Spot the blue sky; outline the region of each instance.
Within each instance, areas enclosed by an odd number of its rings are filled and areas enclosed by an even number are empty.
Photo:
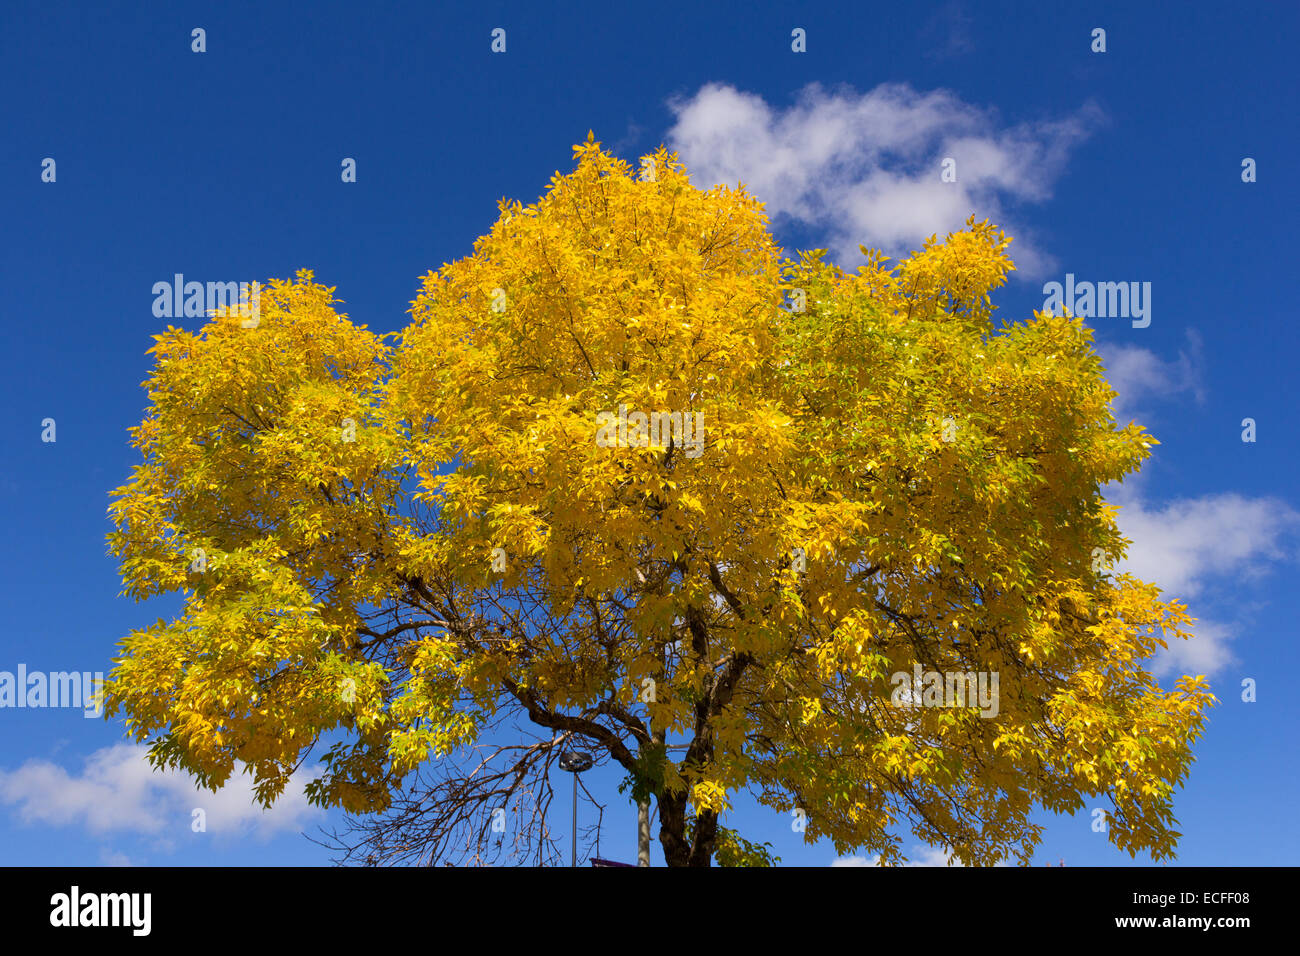
[[[1124,415],[1138,418],[1161,442],[1139,479],[1115,491],[1135,570],[1185,600],[1201,622],[1195,641],[1161,662],[1163,678],[1207,672],[1220,699],[1176,810],[1181,826],[1180,864],[1294,864],[1300,856],[1294,812],[1296,715],[1297,530],[1294,301],[1284,283],[1296,270],[1295,5],[969,4],[691,4],[689,19],[656,5],[426,4],[102,4],[82,10],[8,2],[0,13],[0,207],[4,330],[0,580],[0,671],[108,670],[117,639],[175,606],[138,606],[119,598],[116,568],[105,547],[107,494],[135,464],[125,430],[142,417],[150,340],[169,320],[154,318],[152,286],[179,273],[202,282],[288,277],[304,266],[337,291],[351,317],[381,332],[400,328],[423,273],[466,254],[494,220],[500,196],[533,202],[589,130],[629,161],[667,141],[700,180],[744,179],[772,213],[775,235],[787,250],[825,245],[847,266],[859,241],[903,252],[975,213],[1006,225],[1021,271],[995,300],[1007,317],[1028,318],[1051,280],[1150,282],[1150,325],[1113,317],[1091,319]],[[338,820],[295,800],[262,815],[239,789],[196,797],[186,781],[149,774],[117,724],[67,709],[0,709],[0,863],[205,865],[326,863],[329,855],[299,834]],[[1037,862],[1127,865],[1083,815],[1050,819]],[[827,865],[837,858],[829,844],[805,846],[779,814],[742,805],[731,822],[793,864]],[[601,856],[634,859],[635,814],[610,771],[588,781],[607,803]],[[208,832],[190,832],[193,806],[209,808]],[[957,158],[957,183],[938,181],[944,157]],[[508,31],[505,54],[489,51],[494,27]],[[357,182],[341,183],[342,158],[357,160]],[[791,51],[793,28],[806,29],[807,53]],[[193,28],[206,30],[206,53],[191,52]],[[1257,701],[1241,701],[1242,679],[1257,681]],[[1242,442],[1242,419],[1256,420],[1257,441]],[[41,441],[44,418],[56,420],[57,442]],[[1241,181],[1245,157],[1256,160],[1257,182]],[[1106,29],[1106,52],[1091,52],[1096,27]],[[567,795],[552,827],[567,834]],[[42,182],[44,158],[55,159],[56,181]]]

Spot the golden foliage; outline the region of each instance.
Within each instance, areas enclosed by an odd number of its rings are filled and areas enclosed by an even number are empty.
[[[1185,778],[1211,697],[1203,677],[1163,691],[1142,666],[1168,637],[1186,637],[1187,613],[1143,582],[1099,568],[1127,547],[1098,489],[1136,470],[1156,442],[1135,424],[1119,428],[1090,334],[1079,320],[1036,314],[1031,321],[994,327],[990,295],[1012,267],[1003,233],[976,221],[888,269],[879,253],[850,276],[811,253],[783,262],[759,203],[742,190],[694,188],[674,154],[660,148],[645,179],[589,139],[534,206],[507,201],[472,255],[426,276],[409,325],[391,345],[334,311],[332,293],[306,273],[268,287],[257,329],[218,314],[197,335],[173,328],[158,337],[148,416],[132,435],[145,460],[114,497],[111,543],[130,596],[184,592],[184,614],[129,635],[109,686],[109,707],[166,762],[217,786],[243,761],[269,804],[313,742],[342,731],[311,799],[356,810],[382,809],[404,776],[424,761],[474,741],[499,709],[512,707],[557,732],[584,735],[663,799],[688,799],[696,815],[721,812],[743,788],[774,808],[807,813],[807,836],[900,861],[899,823],[972,865],[1029,856],[1038,838],[1034,807],[1073,813],[1097,797],[1111,800],[1109,838],[1120,848],[1167,858],[1175,847],[1171,792]],[[925,670],[1000,675],[1000,709],[893,706],[889,675]],[[598,445],[599,414],[620,408],[698,414],[704,450]],[[655,749],[654,732],[690,746],[677,762]],[[793,289],[807,297],[803,312],[782,307]],[[190,572],[196,547],[206,554],[207,570]]]

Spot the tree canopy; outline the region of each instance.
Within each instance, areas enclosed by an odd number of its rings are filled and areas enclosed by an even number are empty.
[[[498,220],[467,257],[426,275],[403,332],[380,336],[351,321],[309,270],[264,288],[255,327],[222,309],[196,332],[170,327],[156,338],[146,417],[131,435],[144,460],[113,497],[111,543],[129,596],[183,595],[183,613],[126,636],[107,687],[107,703],[156,761],[218,788],[243,763],[268,806],[319,740],[332,739],[309,799],[378,821],[365,840],[369,861],[441,861],[463,833],[469,846],[487,845],[494,811],[536,797],[561,750],[575,746],[622,766],[633,795],[656,802],[663,855],[671,866],[766,862],[767,853],[721,823],[741,793],[806,823],[804,837],[901,863],[906,832],[970,865],[1029,859],[1040,835],[1033,811],[1074,812],[1104,800],[1112,844],[1162,860],[1176,849],[1172,802],[1213,699],[1202,676],[1161,689],[1146,666],[1167,639],[1188,637],[1186,608],[1112,565],[1127,549],[1102,487],[1137,470],[1156,441],[1136,424],[1118,425],[1103,368],[1082,320],[1039,313],[1022,323],[995,323],[991,296],[1013,268],[1002,231],[976,220],[895,264],[877,252],[850,275],[815,251],[784,259],[758,200],[742,189],[694,187],[676,156],[662,147],[635,170],[589,137],[535,205],[501,200]],[[996,707],[899,690],[897,675],[992,676]]]

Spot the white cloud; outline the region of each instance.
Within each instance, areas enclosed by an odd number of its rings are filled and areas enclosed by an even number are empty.
[[[105,848],[102,848],[100,854],[101,863],[107,867],[129,867],[133,865],[129,858],[123,853]]]
[[[1193,637],[1186,641],[1170,641],[1167,649],[1159,652],[1153,661],[1150,670],[1157,677],[1176,675],[1212,675],[1220,673],[1236,662],[1236,658],[1227,644],[1238,636],[1236,627],[1222,622],[1204,619],[1198,619],[1192,628]]]
[[[926,845],[914,847],[905,867],[947,867],[952,857],[951,853],[940,847]],[[868,857],[855,855],[838,858],[831,863],[831,867],[875,867],[881,865],[879,855]],[[951,866],[961,866],[961,863],[952,863]],[[1003,862],[995,865],[1004,866],[1009,865]]]
[[[951,858],[951,853],[939,847],[929,846],[923,846],[915,849],[907,865],[911,867],[947,867]],[[953,862],[954,866],[961,865]]]
[[[771,107],[761,96],[716,83],[703,86],[693,97],[669,101],[676,120],[667,138],[683,159],[697,185],[744,182],[773,218],[783,216],[822,232],[839,265],[851,270],[862,262],[859,243],[895,255],[919,247],[924,238],[960,228],[969,214],[992,220],[1018,239],[1011,248],[1021,276],[1044,275],[1053,265],[1010,220],[1010,205],[1048,200],[1070,154],[1102,120],[1100,110],[1091,104],[1062,119],[1001,126],[994,112],[966,103],[949,91],[918,92],[905,84],[883,84],[864,94],[845,88],[831,93],[815,83],[805,88],[790,108]],[[941,182],[941,163],[946,156],[956,160],[956,183]]]
[[[1203,345],[1199,334],[1189,329],[1187,333],[1187,347],[1179,351],[1177,359],[1164,360],[1148,349],[1130,345],[1099,343],[1096,348],[1102,358],[1108,382],[1117,393],[1114,404],[1117,415],[1132,416],[1144,419],[1150,417],[1139,410],[1139,403],[1148,398],[1167,399],[1185,392],[1191,392],[1199,405],[1205,401],[1203,381]]]
[[[96,835],[118,832],[163,836],[182,827],[188,832],[195,807],[205,810],[207,832],[216,835],[250,834],[264,840],[284,831],[297,832],[323,811],[308,804],[302,788],[312,774],[301,769],[292,777],[284,794],[269,811],[255,805],[249,776],[234,773],[225,787],[214,793],[198,788],[189,776],[178,770],[157,771],[146,761],[144,745],[122,743],[93,752],[78,776],[47,760],[32,759],[12,771],[0,770],[0,803],[13,805],[22,822],[62,826],[80,825]]]
[[[1121,506],[1118,519],[1121,531],[1133,542],[1126,560],[1117,566],[1181,598],[1196,596],[1217,584],[1232,584],[1265,574],[1269,564],[1289,557],[1282,541],[1300,518],[1288,504],[1273,498],[1249,498],[1236,493],[1222,493],[1172,501],[1154,508],[1135,496],[1119,492],[1110,499]]]
[[[1234,606],[1240,607],[1239,586],[1266,575],[1277,562],[1294,560],[1289,538],[1300,524],[1300,515],[1285,502],[1275,498],[1251,498],[1235,493],[1212,494],[1194,498],[1177,499],[1160,506],[1152,506],[1142,499],[1139,486],[1131,482],[1107,488],[1107,499],[1121,506],[1117,519],[1121,532],[1132,541],[1127,558],[1115,567],[1160,586],[1166,597],[1184,601],[1192,597],[1208,601],[1216,592],[1232,595]],[[1236,662],[1228,644],[1239,635],[1240,624],[1205,618],[1189,603],[1192,614],[1198,619],[1191,629],[1194,636],[1188,641],[1175,640],[1153,661],[1152,670],[1157,676],[1186,673],[1212,676]]]

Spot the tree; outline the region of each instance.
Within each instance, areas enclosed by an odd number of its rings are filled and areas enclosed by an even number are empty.
[[[157,337],[147,416],[132,435],[145,459],[110,507],[126,594],[184,593],[184,613],[129,635],[108,683],[108,704],[160,766],[182,767],[205,786],[219,787],[242,761],[268,806],[316,742],[335,736],[309,798],[357,814],[361,859],[430,862],[492,850],[501,809],[529,816],[525,858],[547,862],[546,781],[561,748],[579,745],[621,766],[633,796],[654,798],[664,859],[672,866],[767,862],[767,852],[719,823],[737,793],[746,791],[836,846],[900,863],[903,831],[971,865],[1030,858],[1039,836],[1030,811],[1071,812],[1106,801],[1109,841],[1133,854],[1173,855],[1172,792],[1185,776],[1212,697],[1202,676],[1162,690],[1143,665],[1168,638],[1186,638],[1187,612],[1152,586],[1108,568],[1127,548],[1101,487],[1136,470],[1156,442],[1137,425],[1117,426],[1101,364],[1080,320],[1037,313],[1030,322],[995,325],[990,295],[1013,269],[1001,231],[977,221],[888,268],[881,254],[848,276],[816,251],[783,261],[759,203],[743,190],[693,188],[676,156],[661,148],[636,173],[589,138],[535,206],[502,200],[499,219],[470,256],[426,276],[408,327],[390,339],[353,324],[309,271],[265,289],[256,328],[219,312],[197,334],[171,328]],[[950,696],[980,686],[997,697]]]

